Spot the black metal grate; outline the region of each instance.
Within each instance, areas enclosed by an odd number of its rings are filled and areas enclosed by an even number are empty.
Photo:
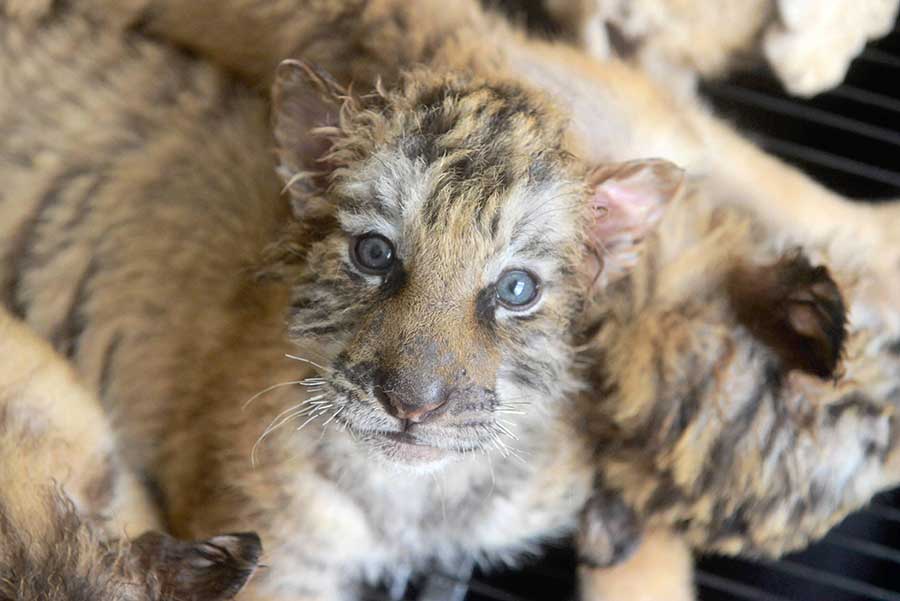
[[[879,199],[900,198],[900,21],[890,36],[871,44],[854,63],[844,85],[808,101],[787,97],[770,74],[760,72],[742,73],[726,82],[704,85],[702,91],[717,110],[771,152],[782,157],[832,189],[852,198]],[[754,562],[722,557],[701,558],[696,576],[700,601],[900,601],[900,490],[880,495],[866,508],[848,517],[819,543],[805,551],[777,561]],[[545,557],[518,571],[504,571],[486,575],[464,568],[455,576],[432,576],[405,589],[373,594],[378,601],[528,601],[574,599],[575,590],[575,563],[572,548],[549,548]]]

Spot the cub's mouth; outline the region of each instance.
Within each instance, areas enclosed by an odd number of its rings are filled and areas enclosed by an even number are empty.
[[[345,420],[343,424],[357,442],[372,450],[384,459],[403,465],[421,465],[437,463],[474,452],[480,449],[481,445],[468,441],[460,440],[450,432],[442,432],[431,427],[426,431],[416,425],[400,424],[398,429],[361,430]]]
[[[475,419],[471,416],[447,416],[438,422],[418,423],[394,417],[377,406],[377,402],[368,405],[347,399],[348,407],[334,420],[360,445],[381,458],[400,465],[421,466],[438,463],[479,452],[485,452],[497,438],[496,427],[488,416],[481,416]]]
[[[419,446],[431,446],[407,432],[403,431],[401,432],[387,432],[383,433],[384,438],[405,444],[409,444]]]
[[[385,457],[398,463],[413,465],[429,464],[439,462],[457,454],[452,451],[432,445],[411,433],[402,431],[390,431],[388,432],[376,432],[372,435],[378,438],[376,447]]]

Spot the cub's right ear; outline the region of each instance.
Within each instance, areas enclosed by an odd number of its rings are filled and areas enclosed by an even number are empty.
[[[354,109],[354,101],[347,90],[339,84],[326,72],[302,60],[290,59],[282,62],[277,69],[272,91],[272,113],[274,133],[279,162],[278,171],[284,180],[286,190],[290,191],[295,202],[295,207],[301,214],[305,212],[300,199],[308,196],[323,184],[318,180],[330,170],[324,159],[331,147],[331,136],[338,132],[342,112]]]
[[[140,567],[155,578],[163,599],[175,599],[189,601],[224,601],[234,598],[247,583],[257,568],[262,549],[259,537],[254,533],[243,533],[218,536],[204,541],[184,542],[161,533],[151,532],[142,536],[132,543],[132,553],[137,556]]]
[[[646,159],[600,166],[591,171],[588,178],[590,215],[587,235],[589,242],[596,250],[603,263],[602,280],[608,283],[614,281],[629,271],[637,261],[645,237],[658,225],[668,205],[678,195],[684,180],[684,171],[673,163],[658,159]]]

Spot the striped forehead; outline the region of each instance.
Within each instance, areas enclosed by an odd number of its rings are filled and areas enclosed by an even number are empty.
[[[455,237],[472,243],[529,240],[571,236],[566,221],[572,211],[572,184],[563,168],[562,125],[544,109],[541,100],[514,86],[480,84],[467,86],[444,82],[434,87],[416,90],[407,100],[409,104],[395,108],[392,134],[375,146],[368,157],[355,166],[338,188],[345,200],[339,219],[349,232],[377,231],[392,239],[453,232]],[[555,216],[561,223],[542,232],[530,224],[538,216]],[[522,248],[535,247],[540,242],[534,241]]]
[[[560,250],[576,241],[579,222],[580,186],[568,179],[533,175],[546,167],[535,163],[526,166],[523,172],[509,177],[492,174],[473,176],[459,172],[454,156],[446,157],[430,164],[399,149],[385,151],[366,163],[340,190],[347,200],[339,212],[339,220],[346,231],[355,235],[374,231],[395,242],[401,255],[408,256],[428,246],[450,256],[487,259],[498,256],[503,264],[520,260],[548,260],[561,254]]]

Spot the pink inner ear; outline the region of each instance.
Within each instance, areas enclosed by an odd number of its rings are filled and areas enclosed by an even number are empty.
[[[637,262],[641,250],[641,242],[659,223],[669,201],[676,196],[683,180],[683,171],[668,161],[650,159],[634,161],[601,167],[593,172],[590,181],[594,188],[588,204],[594,216],[588,232],[594,245],[603,254],[604,272],[603,281],[610,282],[628,272]]]
[[[664,204],[658,194],[653,194],[638,187],[634,188],[615,182],[604,182],[597,187],[590,202],[596,217],[593,226],[594,239],[603,247],[613,246],[621,242],[639,240],[661,219]]]

